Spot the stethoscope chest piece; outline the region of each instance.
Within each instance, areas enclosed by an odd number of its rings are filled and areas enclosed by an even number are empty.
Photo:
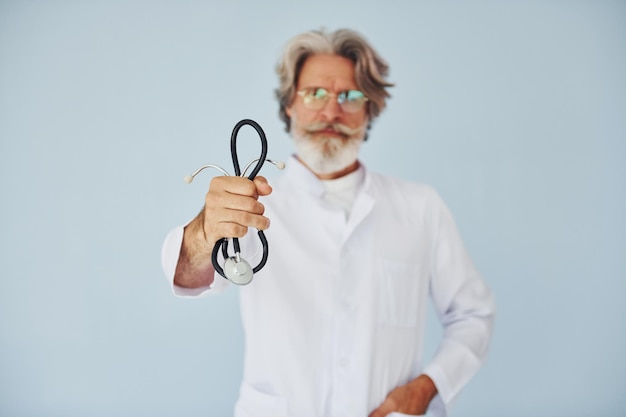
[[[253,276],[253,269],[249,263],[241,258],[238,261],[235,257],[231,257],[225,260],[223,270],[224,274],[228,280],[238,285],[245,285],[249,284],[252,280]]]

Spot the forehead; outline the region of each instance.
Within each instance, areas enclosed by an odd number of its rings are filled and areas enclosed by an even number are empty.
[[[333,90],[338,90],[353,89],[357,88],[355,77],[354,63],[347,58],[337,55],[317,54],[311,56],[306,59],[302,67],[299,75],[297,88],[318,87],[322,87]]]

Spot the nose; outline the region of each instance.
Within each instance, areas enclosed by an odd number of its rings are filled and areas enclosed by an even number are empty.
[[[329,122],[333,122],[339,120],[343,112],[335,96],[330,96],[320,111],[320,114],[325,121]]]

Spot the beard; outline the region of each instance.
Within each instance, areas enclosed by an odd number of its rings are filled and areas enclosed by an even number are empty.
[[[314,173],[323,175],[338,172],[352,164],[357,160],[359,148],[364,139],[366,124],[357,128],[352,128],[339,123],[316,122],[306,125],[299,126],[294,114],[292,118],[291,132],[298,156]],[[339,136],[322,132],[327,129],[333,129]]]

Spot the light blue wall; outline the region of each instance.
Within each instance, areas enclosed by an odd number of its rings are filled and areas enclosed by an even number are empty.
[[[473,258],[496,294],[499,314],[489,362],[461,395],[455,417],[614,416],[626,414],[626,302],[626,1],[533,1],[507,2],[347,1],[149,2],[3,1],[0,11],[0,416],[228,416],[236,396],[241,372],[242,337],[235,289],[213,299],[188,300],[172,297],[159,265],[160,245],[168,230],[198,212],[209,176],[188,187],[181,177],[205,162],[228,165],[228,140],[234,122],[249,116],[262,124],[270,138],[270,156],[284,160],[292,147],[276,115],[274,64],[285,41],[297,32],[320,27],[351,27],[364,33],[391,64],[391,80],[397,83],[387,110],[375,124],[362,157],[374,169],[435,186],[450,205]],[[257,152],[252,134],[247,153]],[[439,335],[433,323],[428,334]]]

